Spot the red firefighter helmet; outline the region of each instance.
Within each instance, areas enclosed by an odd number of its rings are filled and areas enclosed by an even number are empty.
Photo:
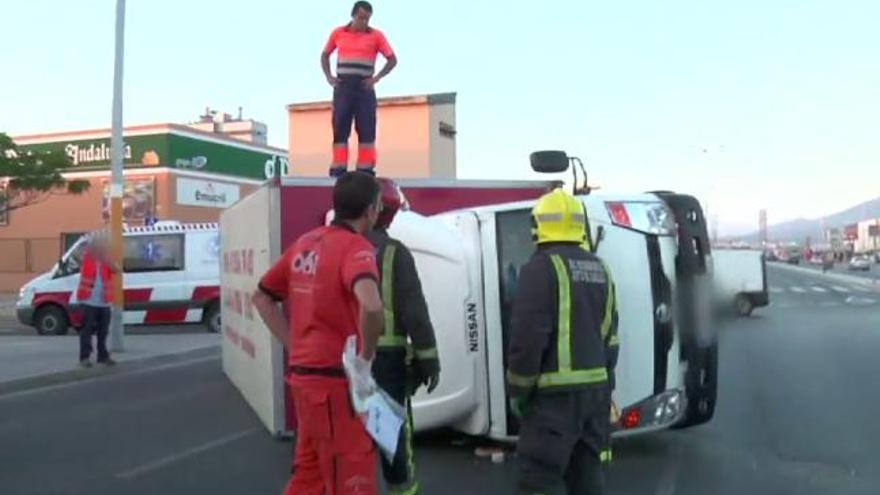
[[[396,214],[399,210],[408,208],[406,201],[399,187],[393,180],[386,178],[378,178],[381,190],[381,200],[383,205],[383,209],[378,218],[375,227],[377,229],[387,229],[392,222]]]

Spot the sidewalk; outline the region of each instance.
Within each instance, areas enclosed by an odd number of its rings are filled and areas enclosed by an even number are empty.
[[[88,369],[80,368],[78,360],[78,339],[76,335],[46,337],[42,336],[0,336],[0,395],[19,391],[120,373],[144,367],[220,355],[221,336],[217,334],[199,334],[127,335],[125,339],[126,352],[112,354],[118,365],[110,367],[96,365]]]

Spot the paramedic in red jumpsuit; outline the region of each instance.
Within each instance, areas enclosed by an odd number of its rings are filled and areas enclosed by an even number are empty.
[[[377,266],[373,246],[362,234],[372,228],[382,208],[379,185],[372,176],[361,172],[349,172],[339,178],[333,190],[334,223],[311,231],[301,236],[262,278],[252,301],[272,333],[287,346],[289,354],[289,384],[295,405],[298,422],[293,475],[286,487],[284,495],[374,495],[378,493],[376,473],[377,456],[374,444],[352,407],[348,385],[341,360],[344,344],[349,336],[357,334],[361,359],[368,362],[373,359],[378,339],[383,329],[383,306],[379,292]],[[277,302],[287,303],[291,317],[289,324]]]
[[[353,120],[358,136],[357,170],[374,173],[377,156],[375,147],[376,135],[376,113],[377,103],[374,86],[396,66],[397,59],[391,46],[382,32],[368,25],[374,9],[368,1],[358,1],[353,5],[350,23],[333,30],[322,52],[321,59],[322,70],[329,84],[334,87],[332,124],[333,128],[333,152],[329,175],[336,178],[346,171],[349,160],[348,142]],[[386,64],[378,73],[374,73],[376,57],[380,52],[386,60]],[[338,52],[336,75],[331,72],[330,57],[334,50]]]

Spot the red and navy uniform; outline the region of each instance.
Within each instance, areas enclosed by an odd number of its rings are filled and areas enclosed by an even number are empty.
[[[357,335],[360,348],[359,305],[353,291],[354,284],[364,278],[379,280],[373,246],[363,237],[343,223],[314,229],[300,237],[260,280],[260,289],[278,301],[286,301],[290,312],[289,360],[290,374],[289,384],[295,403],[298,425],[293,475],[284,492],[289,495],[318,495],[377,494],[376,452],[373,442],[352,408],[348,388],[341,361],[344,345],[349,336]]]
[[[375,90],[364,85],[364,80],[374,75],[376,57],[380,52],[386,59],[394,56],[394,51],[382,32],[371,27],[364,31],[356,31],[347,25],[335,29],[331,34],[324,48],[324,53],[330,54],[338,50],[337,67],[338,85],[334,88],[333,107],[333,158],[330,170],[331,177],[341,175],[345,171],[349,161],[348,142],[353,120],[358,134],[358,148],[357,169],[372,172],[376,163],[376,110],[377,104]]]

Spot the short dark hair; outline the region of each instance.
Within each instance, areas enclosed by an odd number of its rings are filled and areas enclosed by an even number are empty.
[[[355,220],[360,218],[366,213],[367,209],[374,205],[379,200],[380,186],[377,180],[368,173],[355,171],[346,173],[337,179],[333,192],[333,206],[336,219],[341,220]]]
[[[366,11],[372,15],[373,8],[369,1],[361,0],[356,2],[355,2],[352,8],[351,15],[352,17],[355,16],[358,10],[362,9]]]

